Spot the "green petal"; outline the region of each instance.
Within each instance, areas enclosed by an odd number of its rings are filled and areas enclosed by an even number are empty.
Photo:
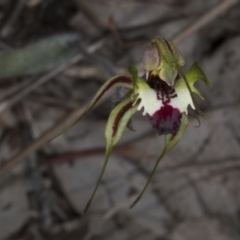
[[[188,124],[188,119],[186,115],[184,114],[183,113],[181,120],[181,124],[179,129],[177,133],[175,134],[170,134],[166,135],[165,140],[165,147],[162,152],[162,153],[155,164],[155,165],[149,177],[147,182],[137,198],[136,199],[132,204],[130,207],[131,208],[140,200],[149,184],[153,176],[160,161],[172,148],[176,146],[181,139],[185,131]]]
[[[191,91],[197,94],[200,98],[204,99],[202,95],[198,89],[194,86],[194,83],[199,80],[205,82],[205,83],[208,87],[212,87],[211,83],[210,83],[205,74],[198,64],[198,63],[195,62],[191,67],[187,73],[186,72],[185,76],[189,84]],[[178,80],[175,85],[175,88],[186,88],[186,85],[183,78],[182,78]]]
[[[91,196],[83,212],[84,213],[88,210],[94,197],[98,187],[106,168],[113,146],[118,142],[122,135],[125,128],[133,114],[137,111],[138,104],[137,104],[133,106],[133,101],[130,96],[121,102],[114,108],[109,117],[105,132],[106,144],[106,151],[104,163],[99,177],[97,183]]]

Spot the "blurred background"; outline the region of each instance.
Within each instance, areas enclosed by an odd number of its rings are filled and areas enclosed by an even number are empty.
[[[240,240],[240,59],[240,5],[237,0],[205,0],[201,1],[181,0],[87,0],[0,0],[0,240],[144,240]],[[104,129],[109,114],[122,91],[110,94],[89,114],[80,122],[63,134],[53,139],[57,135],[77,118],[93,95],[106,80],[116,73],[126,72],[129,64],[133,64],[138,67],[140,75],[144,75],[141,59],[143,50],[155,36],[162,36],[173,40],[186,61],[185,71],[194,61],[198,61],[213,85],[213,89],[209,89],[202,83],[197,83],[206,100],[196,99],[200,107],[207,115],[206,119],[201,118],[201,126],[197,128],[198,123],[196,119],[191,117],[188,128],[181,142],[162,160],[152,181],[141,201],[132,210],[128,208],[136,195],[143,187],[155,162],[163,148],[163,139],[151,127],[147,119],[138,114],[134,116],[132,124],[135,131],[126,130],[122,139],[115,149],[110,159],[106,172],[90,209],[83,217],[81,213],[94,187],[104,159]]]

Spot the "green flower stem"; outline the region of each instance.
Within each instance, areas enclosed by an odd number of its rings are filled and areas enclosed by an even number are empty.
[[[109,146],[106,151],[106,153],[104,163],[96,185],[93,192],[92,192],[91,196],[86,205],[86,206],[83,211],[82,214],[85,214],[88,210],[91,205],[93,199],[95,195],[102,178],[106,168],[110,155],[112,148],[112,146]]]

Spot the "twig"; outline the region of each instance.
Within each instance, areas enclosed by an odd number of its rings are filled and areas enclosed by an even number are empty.
[[[201,193],[198,187],[196,182],[188,175],[186,176],[188,177],[186,177],[190,187],[191,187],[201,208],[204,214],[209,218],[212,216],[211,212],[208,207],[205,201],[205,200],[201,194]]]
[[[57,164],[63,162],[72,162],[73,160],[85,157],[103,154],[105,154],[105,147],[101,147],[97,148],[79,151],[67,152],[66,153],[50,157],[41,160],[41,164],[51,165],[53,164]],[[140,152],[130,148],[129,144],[123,144],[125,145],[117,146],[115,147],[112,152],[115,153],[128,157],[130,157],[135,159],[139,159],[139,157],[148,159],[156,157],[155,156],[143,153],[145,152]]]
[[[66,116],[62,121],[55,126],[48,130],[44,133],[39,138],[35,140],[28,146],[19,153],[14,157],[3,165],[0,169],[0,175],[6,172],[30,154],[37,150],[46,143],[51,140],[55,137],[59,135],[59,133],[70,126],[79,118],[83,115],[84,111],[84,110],[87,106],[87,104],[86,104],[78,108],[71,113]],[[103,101],[109,97],[111,93],[109,92],[105,94],[105,96],[99,101]]]
[[[115,39],[119,47],[123,48],[124,46],[124,44],[119,33],[115,23],[114,18],[115,17],[111,16],[109,18],[108,24],[109,28],[112,32]]]
[[[173,38],[173,42],[177,44],[187,37],[191,34],[195,32],[212,21],[221,14],[229,8],[233,6],[235,4],[239,2],[238,0],[225,0],[220,4],[214,7],[196,21],[188,26],[174,37]]]
[[[57,107],[65,108],[67,110],[73,110],[80,106],[79,105],[77,102],[65,101],[66,100],[56,98],[43,95],[38,94],[30,95],[28,99],[31,101],[38,102],[40,102],[49,106],[50,105],[59,106]]]
[[[106,147],[96,147],[98,148],[94,148],[76,151],[67,152],[65,153],[47,157],[47,158],[39,160],[41,164],[51,165],[54,164],[58,164],[62,162],[71,162],[74,160],[79,159],[83,157],[94,156],[94,155],[105,154],[106,149],[104,148]],[[150,130],[133,139],[132,139],[114,147],[113,149],[113,153],[115,153],[135,159],[144,158],[148,159],[156,157],[143,152],[139,152],[132,148],[131,143],[135,143],[142,140],[143,139],[152,135],[156,133],[155,132],[151,130]]]

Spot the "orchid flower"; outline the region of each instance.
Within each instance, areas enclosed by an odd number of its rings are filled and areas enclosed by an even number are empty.
[[[153,128],[157,130],[160,135],[165,135],[165,146],[161,154],[157,160],[147,182],[137,198],[130,207],[133,207],[141,198],[151,180],[160,161],[181,139],[188,124],[188,106],[200,112],[197,108],[193,98],[193,92],[203,99],[203,97],[199,91],[194,85],[195,81],[202,80],[210,87],[212,87],[201,68],[195,62],[186,74],[183,73],[180,67],[184,65],[184,61],[179,52],[172,42],[163,38],[157,38],[152,41],[150,46],[146,47],[143,56],[143,64],[146,71],[146,79],[140,78],[137,70],[134,66],[130,66],[127,73],[117,75],[106,81],[96,94],[85,111],[84,115],[89,112],[109,89],[120,86],[130,89],[125,96],[111,112],[105,129],[106,147],[105,160],[101,172],[94,190],[83,212],[84,213],[89,209],[105,170],[113,147],[117,144],[133,114],[138,111],[142,111],[143,115],[148,118]]]

